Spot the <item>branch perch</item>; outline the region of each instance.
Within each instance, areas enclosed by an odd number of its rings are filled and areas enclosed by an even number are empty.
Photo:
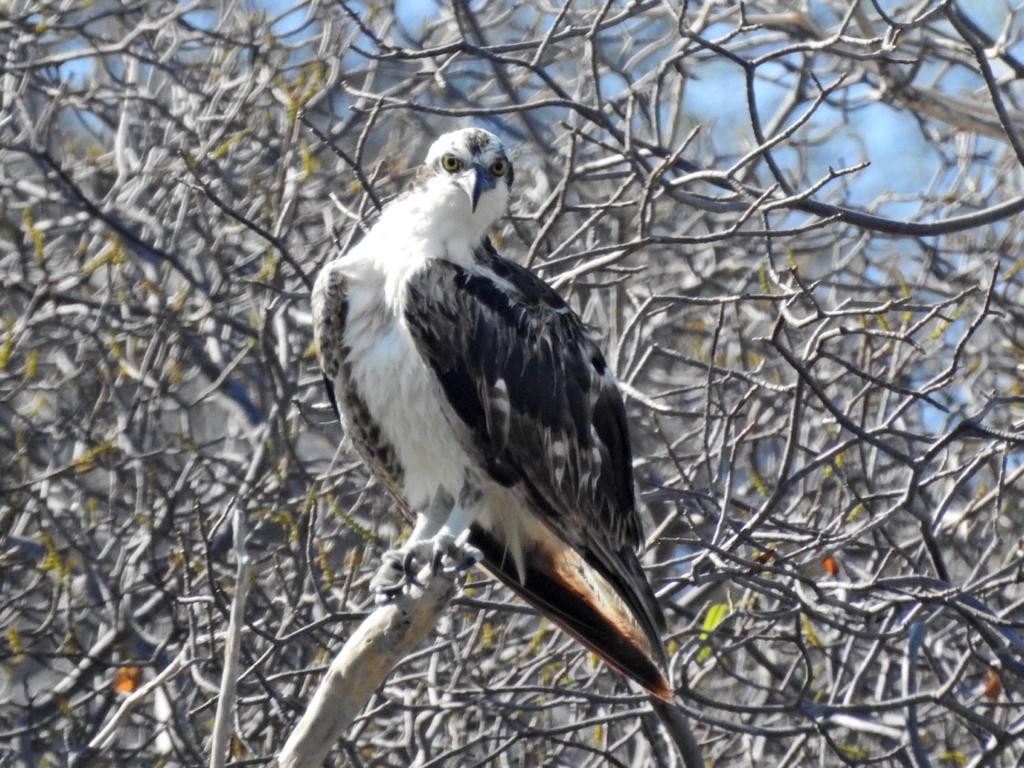
[[[306,768],[322,765],[329,751],[347,731],[352,722],[397,663],[413,649],[436,625],[436,619],[455,591],[456,580],[452,574],[432,569],[429,564],[416,577],[423,586],[404,590],[394,601],[380,607],[367,617],[334,658],[306,711],[290,735],[275,764],[279,768]]]

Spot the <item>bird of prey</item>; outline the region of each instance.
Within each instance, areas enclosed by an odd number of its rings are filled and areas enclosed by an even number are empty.
[[[387,205],[376,223],[354,248],[324,266],[315,283],[312,300],[316,345],[328,392],[348,434],[369,467],[415,524],[408,542],[387,557],[374,582],[379,590],[400,587],[415,560],[464,552],[580,642],[663,701],[672,700],[661,636],[665,621],[637,557],[643,532],[635,505],[631,452],[624,405],[613,374],[578,316],[554,290],[533,273],[496,253],[487,233],[505,211],[514,174],[506,149],[493,133],[471,127],[444,134],[432,144],[414,187]]]

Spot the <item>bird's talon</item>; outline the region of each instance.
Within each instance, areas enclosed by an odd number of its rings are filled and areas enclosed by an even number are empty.
[[[466,534],[455,539],[449,534],[445,533],[436,535],[433,542],[432,563],[435,572],[458,573],[466,571],[482,559],[482,554],[480,550],[468,543]]]
[[[459,554],[461,554],[461,560],[458,566],[458,571],[464,571],[468,570],[481,561],[483,558],[482,552],[476,547],[467,543],[463,543],[459,549]]]
[[[433,571],[435,573],[449,570],[445,562],[451,559],[451,550],[454,543],[454,539],[450,534],[444,533],[439,533],[434,538],[432,544],[432,556],[431,560]]]
[[[371,580],[370,587],[378,604],[391,602],[409,587],[414,586],[421,588],[425,586],[419,578],[424,563],[429,564],[432,574],[443,573],[462,573],[483,559],[480,550],[467,543],[465,534],[456,539],[447,533],[439,533],[431,539],[423,540],[383,554],[380,567]]]
[[[410,548],[405,553],[402,564],[404,575],[408,583],[421,587],[423,586],[419,581],[417,577],[417,572],[416,563],[418,558],[418,554],[415,548]]]

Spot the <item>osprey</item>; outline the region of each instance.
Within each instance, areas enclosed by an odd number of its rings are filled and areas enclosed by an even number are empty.
[[[434,557],[434,564],[456,552],[466,554],[579,641],[665,702],[672,699],[662,642],[663,616],[637,557],[643,533],[635,505],[630,446],[624,407],[615,378],[577,315],[552,288],[531,272],[497,254],[487,232],[506,209],[514,171],[505,149],[495,135],[481,129],[463,129],[443,135],[432,144],[414,187],[385,207],[377,223],[353,249],[324,266],[311,293],[316,347],[331,401],[362,458],[415,524],[404,547],[387,555],[373,585],[387,594],[411,578],[413,560]]]

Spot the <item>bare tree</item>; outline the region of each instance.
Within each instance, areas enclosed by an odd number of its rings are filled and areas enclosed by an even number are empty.
[[[0,435],[0,765],[205,765],[222,737],[228,766],[268,764],[283,746],[333,655],[374,607],[367,585],[381,553],[402,537],[402,521],[346,443],[326,404],[312,348],[307,288],[322,262],[354,241],[407,180],[435,134],[465,123],[491,128],[516,149],[513,211],[495,237],[501,250],[546,277],[596,330],[625,391],[649,533],[647,563],[668,615],[673,679],[709,765],[1018,765],[1024,757],[1022,562],[1024,479],[1024,110],[1024,15],[1002,0],[762,2],[494,3],[138,3],[14,0],[0,6]],[[646,714],[646,699],[482,574],[473,573],[426,641],[402,661],[328,760],[335,765],[671,765],[676,760]]]

